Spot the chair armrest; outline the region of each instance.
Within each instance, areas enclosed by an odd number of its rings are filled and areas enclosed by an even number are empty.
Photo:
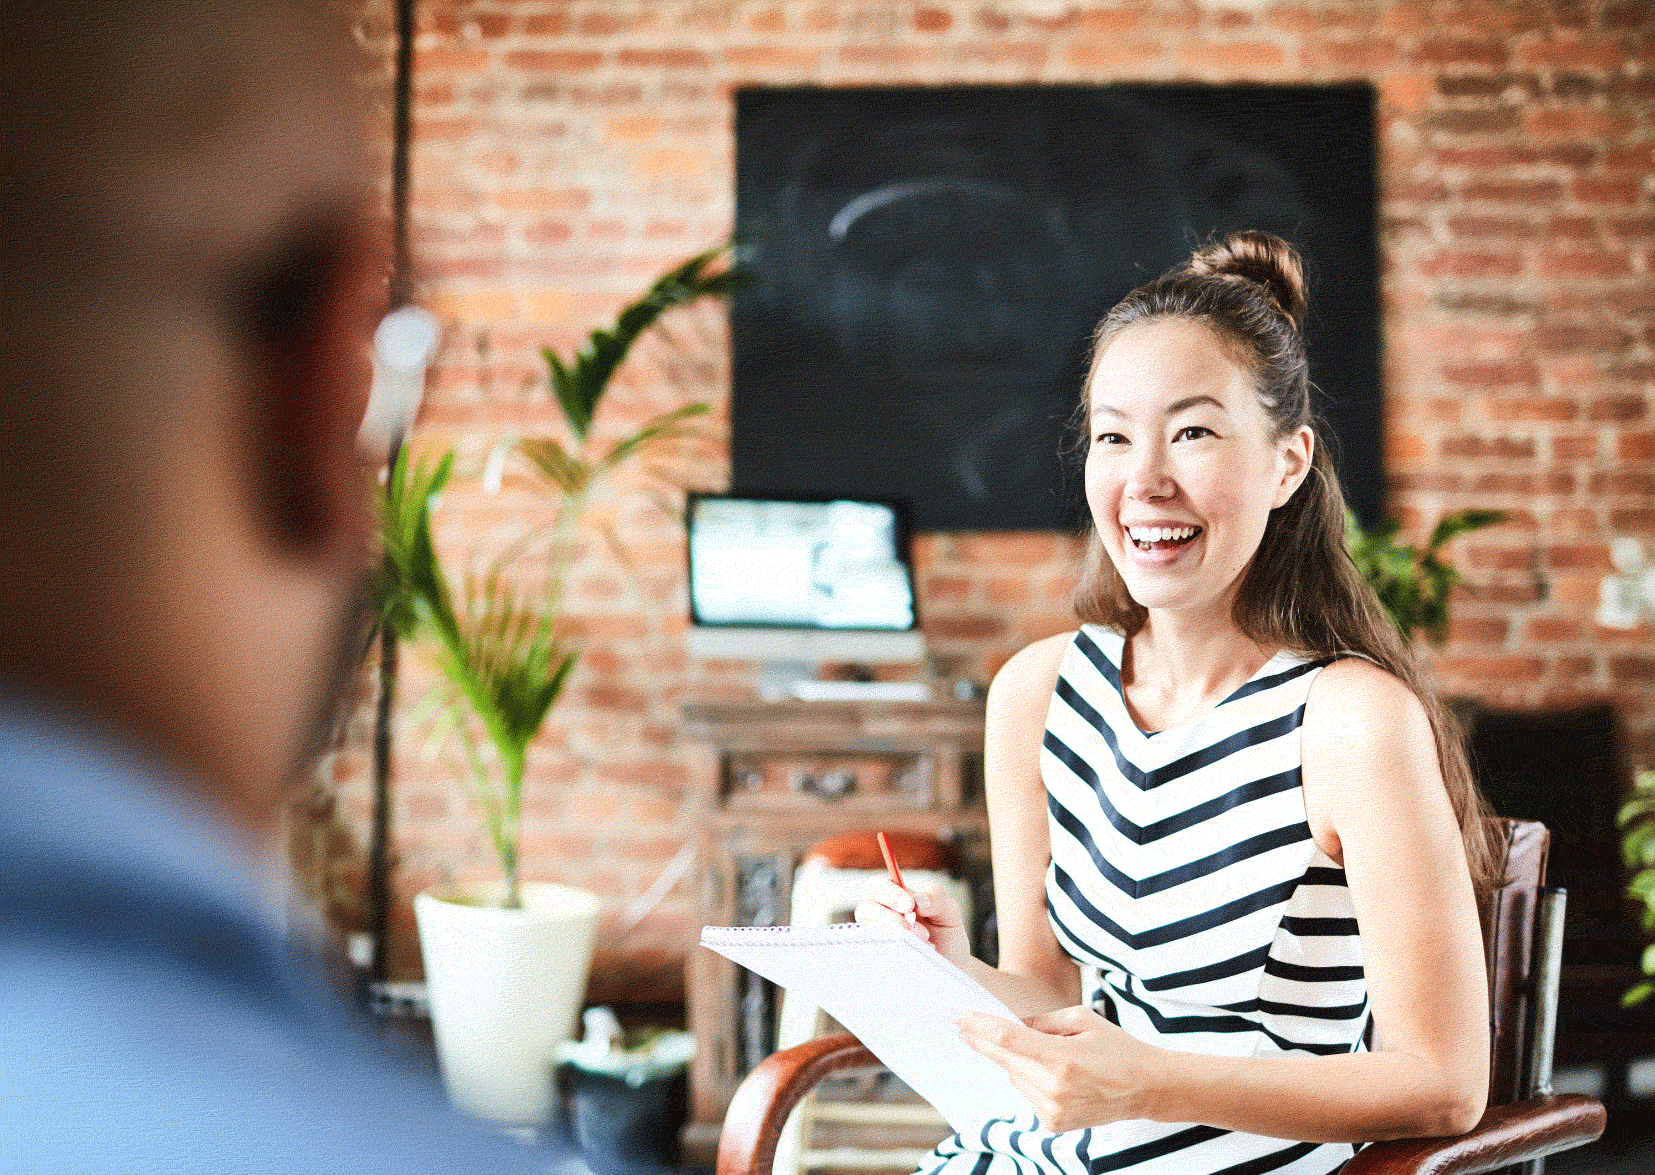
[[[850,1033],[841,1033],[820,1037],[772,1055],[751,1071],[736,1090],[725,1116],[716,1159],[716,1175],[770,1175],[779,1136],[793,1107],[825,1076],[839,1070],[877,1064],[876,1058]]]
[[[1606,1116],[1602,1103],[1580,1094],[1551,1096],[1490,1108],[1472,1130],[1461,1136],[1391,1140],[1365,1146],[1341,1171],[1340,1175],[1467,1175],[1490,1171],[1585,1144],[1598,1138],[1605,1128]]]

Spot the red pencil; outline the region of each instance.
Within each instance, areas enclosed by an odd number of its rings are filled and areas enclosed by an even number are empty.
[[[901,873],[887,839],[886,834],[882,831],[876,831],[876,838],[889,873],[890,878],[897,886],[906,890]]]

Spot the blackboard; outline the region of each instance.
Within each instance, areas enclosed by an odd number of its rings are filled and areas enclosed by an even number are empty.
[[[1347,495],[1369,525],[1384,515],[1372,87],[1181,86],[743,89],[736,96],[738,257],[756,281],[733,300],[732,493],[906,500],[917,530],[1074,530],[1085,517],[1074,416],[1095,324],[1125,292],[1182,260],[1214,233],[1257,227],[1284,236],[1303,251],[1312,289],[1307,339],[1320,408],[1332,424]]]

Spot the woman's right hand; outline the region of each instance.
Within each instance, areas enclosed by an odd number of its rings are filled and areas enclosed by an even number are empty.
[[[935,884],[914,884],[911,890],[900,887],[888,879],[883,879],[871,897],[858,904],[855,910],[855,919],[857,923],[899,925],[907,928],[934,947],[951,962],[963,968],[971,955],[968,936],[960,906],[943,886]]]

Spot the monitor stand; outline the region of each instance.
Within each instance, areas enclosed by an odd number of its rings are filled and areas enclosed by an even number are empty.
[[[770,660],[763,662],[757,681],[759,696],[768,703],[791,699],[810,701],[916,702],[931,701],[934,695],[931,687],[926,683],[841,680],[824,681],[815,679],[815,663],[801,660]]]

